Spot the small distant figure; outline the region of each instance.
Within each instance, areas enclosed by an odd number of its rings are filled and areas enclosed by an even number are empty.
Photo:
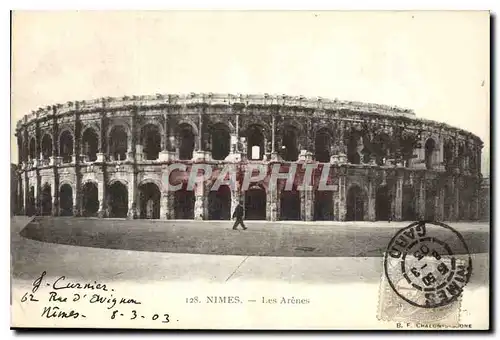
[[[244,212],[241,203],[238,203],[238,205],[236,207],[232,217],[233,218],[235,219],[235,222],[233,226],[233,230],[236,230],[239,224],[240,226],[240,223],[242,227],[245,231],[247,229],[244,224],[243,220],[243,216]]]

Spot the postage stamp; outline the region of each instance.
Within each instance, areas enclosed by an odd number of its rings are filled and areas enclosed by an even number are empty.
[[[451,325],[459,323],[461,298],[465,287],[469,280],[472,272],[472,262],[468,248],[461,234],[444,223],[420,221],[412,223],[407,227],[400,230],[391,240],[384,254],[383,261],[384,268],[381,283],[378,316],[380,320],[391,321],[408,321],[447,324]]]

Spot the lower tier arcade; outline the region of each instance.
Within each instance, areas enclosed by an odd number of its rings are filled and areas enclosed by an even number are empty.
[[[185,171],[170,171],[168,164],[137,165],[124,163],[93,163],[87,166],[49,166],[22,172],[18,182],[20,213],[31,215],[74,216],[93,216],[106,218],[172,219],[229,220],[238,202],[244,203],[246,220],[265,220],[269,221],[286,220],[380,221],[395,220],[411,221],[420,219],[450,221],[478,219],[480,207],[478,198],[480,185],[477,178],[421,169],[344,164],[250,162],[201,164],[185,162]],[[189,175],[196,166],[209,166],[213,170],[210,176],[196,170],[198,176],[191,188]],[[218,176],[229,168],[235,176]],[[271,174],[275,169],[280,174],[274,183]],[[245,173],[251,174],[249,185],[245,186]],[[172,186],[177,186],[180,190],[170,190],[167,185],[167,178]],[[214,186],[220,177],[226,182]],[[291,169],[296,165],[295,174],[290,177]],[[311,180],[304,186],[306,177]]]

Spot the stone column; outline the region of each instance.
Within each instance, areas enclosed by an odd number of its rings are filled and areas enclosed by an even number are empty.
[[[107,134],[108,122],[105,111],[104,110],[101,114],[100,135],[100,140],[99,138],[100,143],[98,144],[98,148],[96,156],[97,157],[96,162],[101,162],[99,163],[105,162],[107,154]]]
[[[98,184],[97,182],[98,191],[98,195],[99,207],[98,214],[99,218],[108,217],[108,213],[107,208],[108,210],[106,199],[107,201],[107,184],[106,186],[107,179],[106,172],[104,169],[104,165],[103,167],[102,176],[98,176]]]
[[[203,220],[208,219],[208,191],[206,185],[202,180],[196,183],[195,191],[194,220]]]
[[[171,161],[176,159],[176,155],[175,134],[173,123],[171,118],[169,114],[165,112],[164,117],[164,128],[165,140],[164,147],[159,155],[159,160],[165,162]]]
[[[134,107],[131,112],[132,116],[131,117],[130,132],[128,144],[127,157],[127,161],[134,163],[136,162],[135,155],[136,151],[137,139],[136,123],[138,112],[138,108]]]
[[[24,198],[24,215],[28,216],[28,205],[30,205],[29,198],[29,183],[28,179],[27,172],[28,171],[24,170],[24,178],[23,183],[24,187],[23,189],[24,195],[23,200]]]
[[[426,215],[426,182],[425,177],[419,179],[419,189],[418,202],[417,215],[418,219],[423,220],[425,219]]]
[[[398,221],[402,220],[402,215],[403,193],[403,173],[401,173],[397,172],[396,183],[395,187],[394,212],[394,216],[396,221]]]
[[[313,221],[314,219],[314,190],[311,188],[303,188],[305,189],[301,191],[301,209],[302,211],[301,216],[301,220],[306,221]]]
[[[347,187],[347,179],[344,173],[340,173],[338,177],[338,186],[337,195],[333,195],[336,199],[334,197],[334,214],[337,221],[346,221],[347,203],[346,197]]]
[[[459,209],[458,202],[458,196],[457,198],[458,192],[458,187],[457,178],[453,176],[450,193],[451,197],[448,197],[449,204],[450,208],[449,217],[450,221],[454,221],[458,220],[458,207]]]
[[[444,219],[444,206],[445,192],[444,187],[440,186],[438,189],[436,197],[436,220],[441,221],[445,220]]]
[[[81,216],[82,201],[81,198],[81,181],[82,177],[81,170],[81,161],[80,152],[81,148],[80,144],[81,140],[81,124],[80,115],[78,111],[75,116],[75,124],[74,128],[75,134],[75,139],[74,143],[75,149],[74,157],[75,169],[75,186],[73,196],[73,216]]]
[[[130,177],[128,185],[128,214],[127,218],[129,219],[133,219],[137,218],[137,181],[136,174],[134,171],[134,173],[130,175]]]
[[[174,219],[174,211],[173,207],[174,199],[174,192],[165,191],[161,193],[160,212],[160,219],[166,219],[164,220]]]
[[[59,212],[59,208],[57,202],[57,197],[59,193],[58,182],[57,184],[54,177],[50,182],[51,190],[51,197],[52,201],[51,214],[52,216],[56,216],[60,215]],[[75,190],[72,190],[73,198],[73,203],[75,200]]]
[[[266,212],[266,220],[271,221],[276,221],[280,219],[280,205],[279,201],[280,199],[279,195],[280,189],[279,183],[275,186],[269,186],[266,193],[266,197],[268,208]]]
[[[375,221],[376,219],[376,206],[375,208],[376,200],[376,191],[374,187],[373,177],[372,179],[370,176],[368,184],[368,207],[367,220],[371,221]]]

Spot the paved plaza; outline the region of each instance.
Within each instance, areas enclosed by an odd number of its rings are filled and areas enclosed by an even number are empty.
[[[12,275],[15,280],[31,280],[44,269],[53,276],[62,275],[78,278],[90,278],[95,277],[112,280],[152,280],[199,280],[211,282],[226,282],[232,280],[274,280],[288,282],[340,283],[355,280],[359,282],[379,280],[382,272],[382,253],[393,235],[408,223],[299,223],[248,222],[248,231],[232,230],[230,221],[181,221],[107,220],[76,218],[51,218],[29,219],[25,217],[14,217],[12,221]],[[474,271],[473,280],[483,285],[488,279],[488,265],[489,225],[482,223],[452,223],[451,226],[460,231],[474,256]]]

